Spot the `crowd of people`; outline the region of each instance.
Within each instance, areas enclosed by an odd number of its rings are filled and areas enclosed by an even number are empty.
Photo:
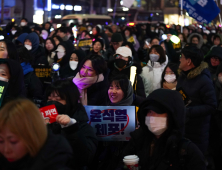
[[[144,170],[222,170],[222,148],[222,30],[218,27],[212,26],[201,28],[192,24],[181,29],[181,25],[149,24],[138,24],[132,27],[128,26],[77,25],[77,33],[73,33],[73,24],[54,28],[50,22],[30,28],[27,19],[23,18],[19,25],[10,22],[1,33],[4,37],[0,42],[0,82],[7,82],[8,86],[4,95],[0,97],[0,170],[31,170],[62,169],[93,170],[117,170],[126,169],[123,162],[124,155],[137,155],[139,159],[139,169]],[[115,141],[109,142],[99,141],[92,127],[87,123],[89,119],[84,106],[136,106],[136,129],[130,133],[131,137],[129,141],[121,142]],[[54,104],[58,112],[56,122],[49,124],[42,116],[38,107],[48,106]],[[36,67],[50,68],[55,64],[59,64],[59,70],[53,70],[51,83],[43,81],[35,72]],[[177,43],[171,39],[175,35],[181,40]],[[4,91],[1,86],[0,91]]]

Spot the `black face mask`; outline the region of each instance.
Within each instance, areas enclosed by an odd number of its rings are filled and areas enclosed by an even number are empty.
[[[116,58],[115,63],[118,68],[122,68],[127,65],[127,61],[121,59],[117,59]]]
[[[53,105],[54,104],[55,105],[59,115],[64,114],[68,114],[66,113],[67,107],[67,106],[60,103],[61,102],[53,101],[48,101],[46,104],[46,106]]]

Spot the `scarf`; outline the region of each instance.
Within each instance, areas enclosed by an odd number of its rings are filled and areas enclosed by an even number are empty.
[[[109,105],[112,106],[128,106],[132,105],[133,101],[133,89],[130,81],[129,80],[128,86],[127,93],[126,97],[119,102],[117,103],[111,103],[111,101]]]
[[[94,84],[97,83],[101,82],[105,79],[104,78],[103,74],[99,74],[98,76],[92,77],[80,77],[80,75],[78,72],[75,77],[73,79],[73,83],[77,86],[80,93],[80,100],[82,104],[83,105],[87,105],[87,88],[88,88]]]
[[[29,73],[30,72],[34,71],[34,70],[30,64],[30,63],[23,62],[22,64],[21,62],[21,64],[23,71],[24,76],[25,75]]]
[[[165,81],[163,84],[163,88],[166,89],[175,90],[176,88],[177,82],[171,83],[169,83]]]

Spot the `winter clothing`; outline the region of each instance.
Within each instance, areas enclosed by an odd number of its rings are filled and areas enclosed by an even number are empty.
[[[30,99],[43,99],[43,86],[41,82],[38,77],[37,77],[33,71],[34,71],[34,70],[29,63],[27,63],[23,62],[22,64],[21,62],[21,65],[23,69],[24,76],[24,80],[25,84],[27,97]]]
[[[194,36],[198,36],[199,38],[199,42],[197,46],[197,48],[201,49],[201,48],[203,44],[203,38],[201,34],[195,33],[191,33],[193,34],[190,34],[187,40],[188,43],[193,43],[191,42],[193,37]]]
[[[181,95],[176,91],[169,90],[163,89],[159,89],[151,93],[147,99],[142,103],[138,112],[138,117],[140,124],[140,128],[131,133],[131,138],[124,152],[123,153],[123,157],[129,155],[137,155],[139,158],[139,165],[142,170],[148,169],[151,170],[181,170],[179,169],[194,170],[198,169],[200,170],[204,170],[206,169],[203,155],[197,147],[191,142],[183,138],[184,131],[185,117],[185,111],[184,106]],[[150,131],[145,123],[145,119],[147,115],[147,106],[151,106],[155,103],[159,103],[168,115],[168,122],[171,122],[166,131],[157,139],[151,131]],[[182,149],[186,154],[184,155],[181,154]],[[183,161],[180,160],[183,159]]]
[[[161,64],[158,62],[153,62],[153,67],[151,61],[148,62],[147,66],[143,67],[143,70],[141,74],[140,74],[142,78],[144,84],[146,96],[147,96],[154,90],[161,88],[161,83],[160,85],[162,73],[163,72],[165,68],[168,63],[168,58],[166,55],[166,60],[165,62]]]
[[[24,76],[25,75],[30,72],[34,71],[34,70],[30,64],[28,63],[23,62],[22,64],[21,62],[21,64],[23,71]]]
[[[74,53],[77,55],[78,59],[78,65],[76,69],[74,70],[73,71],[70,67],[70,64],[68,63],[62,68],[60,70],[60,77],[63,78],[75,77],[79,69],[78,70],[79,63],[83,62],[82,61],[86,56],[85,52],[83,50],[79,49],[80,50],[74,50],[71,55]]]
[[[133,85],[134,95],[135,93],[134,105],[138,105],[137,106],[144,100],[146,96],[145,95],[144,85],[141,76],[139,74],[141,73],[142,69],[140,65],[136,63],[132,62],[130,63],[132,64],[128,64],[126,68],[120,71],[120,70],[115,67],[115,60],[108,62],[108,66],[110,70],[109,79],[110,80],[114,77],[121,74],[126,75],[130,80],[130,72],[131,66],[135,66],[137,69],[135,77],[135,80]]]
[[[130,81],[129,81],[127,93],[126,97],[119,102],[117,103],[113,103],[109,102],[109,105],[114,106],[128,106],[132,105],[133,101],[133,89]]]
[[[123,38],[121,34],[119,33],[113,33],[112,37],[111,38],[111,42],[119,42],[123,41]]]
[[[80,94],[80,100],[83,105],[87,105],[87,89],[94,84],[104,81],[104,77],[103,74],[97,75],[99,76],[91,77],[83,77],[81,78],[79,73],[77,73],[77,74],[73,79],[73,83],[78,87]]]
[[[176,90],[176,88],[177,82],[171,83],[169,83],[165,81],[163,84],[163,88],[165,89]]]
[[[66,169],[68,170],[69,164],[71,163],[72,159],[72,153],[71,148],[67,141],[62,137],[57,135],[53,135],[50,131],[49,133],[45,143],[38,153],[35,157],[31,157],[28,155],[15,162],[9,162],[3,157],[0,158],[0,170],[18,170],[16,169],[23,170],[28,170],[26,169],[33,170],[37,170],[62,169]]]
[[[17,41],[23,44],[24,44],[24,40],[25,42],[27,35],[28,37],[28,33],[24,33],[20,35],[16,40]]]
[[[0,63],[3,63],[8,65],[10,73],[9,85],[8,86],[5,97],[4,98],[3,103],[5,103],[11,99],[13,99],[19,97],[24,97],[26,96],[25,89],[24,78],[23,71],[21,65],[17,62],[13,60],[9,59],[0,59]]]
[[[73,151],[73,156],[72,165],[73,169],[82,169],[82,167],[89,165],[93,159],[97,146],[97,138],[94,132],[92,127],[87,123],[88,121],[88,117],[84,107],[83,108],[82,104],[78,104],[77,108],[73,111],[69,111],[69,114],[70,118],[73,118],[78,122],[68,127],[62,128],[61,127],[58,123],[54,123],[50,125],[50,127],[54,133],[59,134],[57,133],[61,133],[67,140],[71,146]]]
[[[107,49],[104,55],[105,62],[106,61],[108,62],[114,60],[115,59],[114,55],[116,52],[113,47],[114,46],[109,46],[111,47]]]
[[[126,37],[126,41],[132,43],[133,43],[134,48],[137,52],[140,47],[140,45],[135,35],[133,35],[129,37]]]
[[[58,47],[63,46],[61,47],[65,48],[65,54],[60,60],[56,54],[55,59],[55,61],[60,64],[61,67],[63,67],[67,65],[68,63],[69,65],[69,61],[73,50],[73,48],[69,48],[69,47],[66,42],[60,42],[60,45],[59,43]],[[58,49],[57,47],[56,52]]]
[[[204,61],[208,63],[209,68],[208,68],[211,74],[212,79],[215,83],[216,78],[216,74],[217,68],[219,66],[213,66],[211,65],[211,61],[210,61],[212,57],[216,57],[219,58],[220,61],[222,61],[222,47],[215,47],[210,51],[209,55],[206,56],[204,60]]]
[[[39,36],[34,32],[30,33],[25,39],[26,41],[26,39],[30,40],[32,44],[32,48],[31,51],[30,51],[33,58],[33,63],[30,64],[35,65],[47,65],[48,62],[46,57],[45,55],[45,51],[43,47],[39,45]]]
[[[177,89],[182,89],[187,95],[189,99],[190,97],[191,102],[186,108],[186,122],[185,137],[189,138],[193,142],[198,146],[202,153],[206,152],[208,146],[209,136],[209,127],[211,115],[214,111],[216,107],[216,98],[214,89],[210,74],[208,70],[208,64],[202,61],[201,65],[191,70],[186,72],[180,71],[180,76],[177,81]]]

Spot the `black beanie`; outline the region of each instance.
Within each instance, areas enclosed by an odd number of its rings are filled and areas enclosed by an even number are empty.
[[[111,42],[119,42],[123,41],[123,38],[121,34],[119,33],[114,33],[111,38]]]
[[[93,46],[96,42],[100,42],[100,43],[102,47],[103,50],[104,46],[104,42],[103,39],[99,38],[96,38],[93,42]]]

